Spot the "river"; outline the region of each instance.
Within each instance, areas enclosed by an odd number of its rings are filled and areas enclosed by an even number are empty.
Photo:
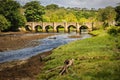
[[[62,34],[57,34],[53,36],[52,36],[42,39],[36,40],[42,44],[39,44],[38,46],[26,48],[18,50],[9,51],[7,52],[8,51],[4,52],[0,52],[0,63],[12,61],[17,60],[22,60],[27,59],[31,57],[44,52],[49,51],[61,45],[63,45],[76,40],[80,40],[82,39],[89,38],[92,36],[86,33],[82,34],[81,35],[80,33],[80,38],[71,38],[68,36],[72,36],[79,35],[79,34],[74,33],[66,34],[68,33],[64,34],[66,33]],[[26,36],[30,36],[28,35],[23,35]]]

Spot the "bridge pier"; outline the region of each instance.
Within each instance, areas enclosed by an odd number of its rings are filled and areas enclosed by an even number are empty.
[[[64,24],[65,28],[63,29],[65,29],[65,33],[66,33],[70,32],[68,30],[68,26],[66,21]]]
[[[46,32],[45,26],[42,27],[42,32]]]
[[[77,31],[75,32],[80,33],[80,28],[81,24],[80,26],[78,22],[76,25],[76,29]]]
[[[35,30],[35,24],[33,23],[31,23],[31,28],[32,30],[30,31],[34,32]]]
[[[73,26],[76,27],[76,32],[79,33],[81,32],[80,27],[83,26],[78,24],[80,23],[72,22],[29,22],[25,24],[31,26],[32,31],[35,31],[35,26],[41,26],[42,27],[42,31],[45,32],[46,32],[46,26],[52,26],[53,28],[53,32],[57,33],[55,32],[59,31],[57,29],[58,26],[63,26],[64,28],[64,32],[67,33],[69,32],[69,26]],[[88,27],[88,31],[92,31],[93,24],[91,23],[86,23],[82,25],[86,25]]]
[[[53,29],[54,34],[55,33],[57,33],[57,30],[55,26]]]

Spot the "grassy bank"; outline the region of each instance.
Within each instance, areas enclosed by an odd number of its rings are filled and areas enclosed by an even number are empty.
[[[47,61],[42,73],[39,74],[37,79],[40,80],[119,80],[120,78],[120,54],[119,50],[116,45],[118,44],[119,40],[119,38],[115,37],[109,35],[103,31],[101,35],[99,32],[99,35],[91,38],[77,41],[73,42],[69,44],[67,44],[63,46],[61,46],[54,50],[52,54],[44,60],[46,60]],[[63,75],[59,75],[59,73],[60,69],[55,69],[58,67],[64,65],[64,61],[67,59],[74,59],[74,63],[73,66],[69,67],[67,73]],[[48,71],[51,70],[53,71]],[[95,33],[97,33],[96,31]],[[92,34],[94,34],[93,32]]]

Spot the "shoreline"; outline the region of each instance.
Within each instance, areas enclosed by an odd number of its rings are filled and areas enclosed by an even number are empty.
[[[52,54],[52,50],[50,51],[44,52],[39,54],[35,56],[33,56],[30,58],[26,60],[22,60],[18,61],[20,60],[16,61],[8,62],[0,63],[0,79],[3,80],[23,80],[21,79],[28,80],[35,80],[36,75],[42,71],[43,66],[44,66],[46,61],[43,60],[43,59],[51,54]],[[41,59],[42,56],[42,61]]]
[[[0,63],[0,80],[35,80],[35,76],[39,73],[40,73],[45,63],[45,61],[41,61],[41,56],[43,59],[51,54],[52,54],[52,49],[51,51],[47,51],[31,57],[25,60],[19,60],[8,62],[6,62]],[[14,32],[10,32],[6,33],[1,33],[0,36],[0,52],[8,51],[13,50],[24,49],[22,48],[33,47],[38,45],[41,44],[36,41],[36,40],[45,38],[51,36],[56,35],[51,33],[51,34],[48,33],[44,34],[40,34],[40,33],[36,35],[25,36],[23,35],[29,34],[33,34],[35,33],[30,33]]]
[[[36,41],[36,40],[45,38],[51,36],[56,35],[51,33],[52,34],[47,33],[49,34],[45,33],[47,34],[40,34],[40,33],[37,35],[24,36],[24,35],[29,34],[35,34],[33,33],[26,33],[14,32],[16,33],[12,32],[14,33],[4,33],[0,34],[1,35],[0,38],[0,45],[1,43],[0,48],[0,52],[8,51],[13,50],[24,49],[22,48],[32,47],[36,46],[40,44],[41,43]]]

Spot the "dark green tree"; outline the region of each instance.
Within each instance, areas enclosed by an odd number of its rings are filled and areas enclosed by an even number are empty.
[[[19,28],[18,27],[24,26],[25,22],[25,20],[23,20],[23,18],[24,16],[20,13],[20,10],[19,10],[21,6],[20,5],[17,1],[11,0],[0,0],[0,15],[1,13],[4,17],[5,15],[5,17],[11,24],[11,25],[8,30],[15,31]],[[21,17],[20,18],[20,16],[21,16]],[[24,18],[24,19],[25,19],[26,18]],[[22,23],[21,24],[21,22],[22,22]]]
[[[10,22],[8,22],[6,18],[2,15],[0,15],[0,32],[3,30],[8,29],[10,26]]]
[[[59,9],[59,6],[55,4],[49,4],[51,5],[47,5],[46,8],[46,9],[51,10],[55,10]]]
[[[98,20],[102,21],[103,22],[107,21],[108,22],[114,21],[116,16],[116,13],[114,8],[110,6],[108,7],[107,7],[103,9],[99,9],[98,12]]]
[[[98,10],[98,14],[97,19],[100,21],[104,22],[103,25],[103,27],[104,29],[110,25],[113,25],[114,20],[115,22],[116,14],[115,9],[112,7],[110,6],[103,9],[100,9]]]
[[[40,21],[43,21],[43,19],[42,15],[45,14],[44,7],[40,5],[41,4],[37,1],[33,1],[26,3],[27,4],[23,7],[27,10],[25,10],[25,15],[28,22],[38,21],[36,22]]]
[[[18,13],[14,13],[11,17],[11,22],[13,22],[15,23],[11,24],[12,28],[11,26],[11,30],[18,30],[19,27],[21,27],[25,26],[26,21],[27,22],[25,17],[22,15]]]
[[[115,10],[117,14],[116,17],[116,21],[118,26],[120,26],[120,5],[116,7]]]

